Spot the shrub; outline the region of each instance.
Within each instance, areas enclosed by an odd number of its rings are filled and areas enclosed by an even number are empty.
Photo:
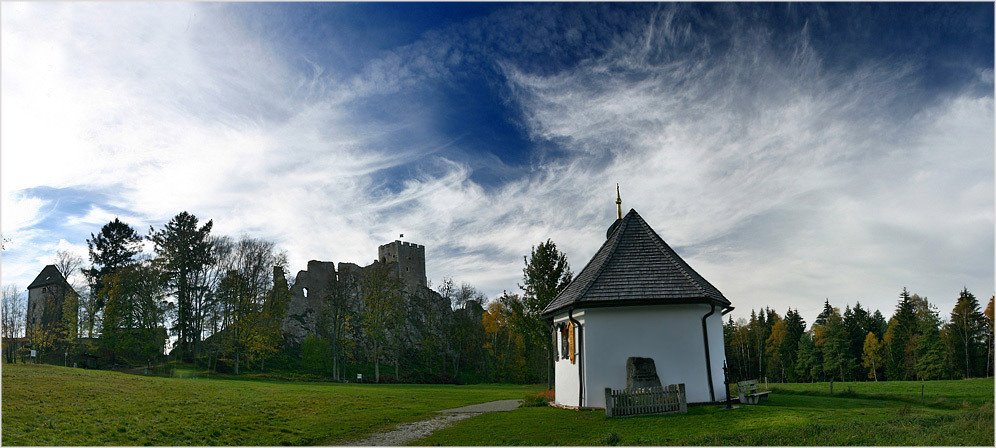
[[[619,435],[613,432],[605,436],[602,441],[602,445],[611,446],[615,446],[620,443],[620,439]]]
[[[535,394],[528,395],[524,398],[522,406],[527,407],[534,407],[547,406],[554,398],[554,390],[546,390],[539,393]]]

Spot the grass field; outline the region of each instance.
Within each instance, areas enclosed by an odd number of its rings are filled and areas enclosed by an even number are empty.
[[[436,410],[501,399],[518,398],[540,391],[542,386],[361,385],[194,378],[159,378],[40,365],[5,365],[3,369],[2,442],[6,445],[300,445],[343,444],[404,423],[430,418]],[[602,410],[576,411],[544,407],[528,407],[509,412],[485,414],[461,421],[413,443],[426,445],[804,445],[993,445],[993,379],[925,382],[922,401],[919,382],[835,383],[832,397],[826,383],[776,385],[768,403],[724,412],[717,406],[692,406],[686,415],[656,416],[606,419]]]
[[[267,381],[146,377],[113,372],[76,369],[44,365],[17,364],[2,366],[2,444],[7,445],[308,445],[341,444],[405,423],[429,418],[438,410],[495,400],[522,398],[541,389],[535,386],[484,385],[466,386],[432,385],[360,385],[325,383],[298,383]]]
[[[834,383],[834,396],[830,396],[828,383],[773,385],[769,402],[756,406],[743,406],[731,411],[724,411],[718,406],[692,406],[686,415],[652,416],[606,419],[602,410],[577,411],[537,407],[506,413],[487,414],[463,421],[415,442],[423,445],[806,445],[994,445],[993,378],[962,381],[851,383]],[[920,400],[920,384],[924,384],[924,400]]]

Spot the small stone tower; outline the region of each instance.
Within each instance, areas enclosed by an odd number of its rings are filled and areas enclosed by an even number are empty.
[[[378,251],[378,260],[383,263],[394,266],[396,274],[402,281],[405,285],[410,287],[418,285],[423,286],[427,285],[425,266],[425,247],[421,245],[396,240],[394,242],[379,246]]]
[[[27,288],[29,293],[26,317],[26,328],[30,329],[38,326],[44,327],[61,322],[63,315],[63,304],[68,293],[75,293],[64,277],[58,270],[55,265],[47,265]]]

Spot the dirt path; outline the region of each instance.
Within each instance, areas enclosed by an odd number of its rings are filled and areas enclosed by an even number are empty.
[[[481,413],[510,411],[519,407],[521,400],[501,400],[439,411],[441,415],[430,419],[402,425],[390,431],[375,434],[365,439],[348,444],[352,446],[398,446],[403,445],[410,441],[426,436],[457,421],[472,417]]]

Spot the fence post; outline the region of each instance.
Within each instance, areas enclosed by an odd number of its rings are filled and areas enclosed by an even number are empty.
[[[607,417],[612,417],[613,407],[613,402],[612,398],[611,389],[607,387],[605,390],[605,405],[606,403],[605,413]]]
[[[679,412],[683,413],[687,413],[687,401],[685,393],[686,393],[685,388],[685,383],[679,383],[678,386]]]

